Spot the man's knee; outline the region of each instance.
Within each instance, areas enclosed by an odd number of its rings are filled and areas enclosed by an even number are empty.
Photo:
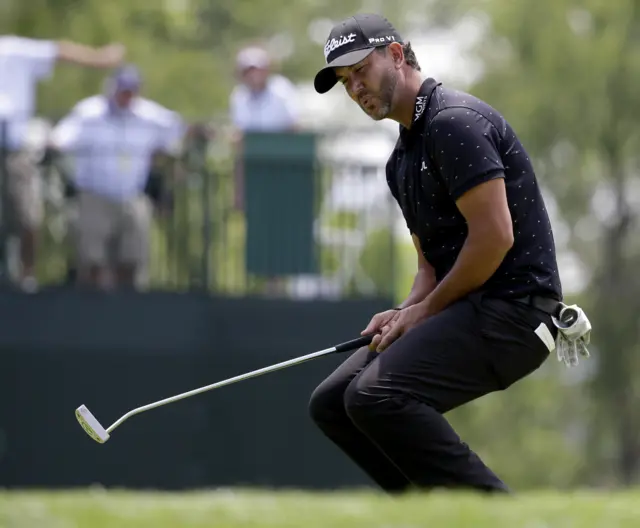
[[[388,387],[384,387],[377,383],[369,383],[365,380],[354,380],[344,393],[343,404],[346,413],[355,424],[362,424],[381,419],[388,415],[401,412],[406,403],[408,397],[401,391]]]
[[[334,386],[324,381],[315,389],[310,398],[308,407],[311,418],[318,425],[342,422],[347,418],[343,403],[344,399],[344,394],[340,387]]]
[[[330,424],[334,423],[343,424],[349,421],[345,408],[345,390],[359,373],[370,364],[372,357],[368,347],[362,347],[355,352],[317,387],[311,395],[308,407],[312,420],[318,424]]]
[[[353,422],[359,423],[373,419],[378,415],[377,408],[381,405],[386,405],[384,391],[373,390],[366,384],[353,382],[347,389],[344,394],[344,409]]]

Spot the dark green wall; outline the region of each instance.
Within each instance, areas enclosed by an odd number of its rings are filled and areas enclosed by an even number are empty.
[[[100,445],[91,440],[75,421],[74,408],[84,403],[106,427],[131,408],[356,338],[373,312],[386,308],[390,301],[297,302],[272,300],[224,299],[192,294],[83,294],[75,292],[50,292],[30,296],[4,292],[0,297],[0,487],[103,485],[165,489],[238,485],[321,488],[370,484],[367,478],[315,429],[307,414],[308,397],[315,386],[346,356],[330,356],[210,392],[135,416],[118,428],[106,444]]]

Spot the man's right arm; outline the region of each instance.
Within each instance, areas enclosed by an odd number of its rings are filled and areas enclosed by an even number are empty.
[[[415,233],[412,225],[405,216],[405,222],[407,228],[411,234],[412,240],[418,256],[418,268],[409,296],[397,307],[403,309],[418,303],[425,299],[435,288],[437,284],[434,268],[430,265],[424,256],[418,237]],[[397,150],[394,151],[388,160],[385,168],[386,172],[386,176],[390,191],[398,204],[400,204],[399,191],[396,181],[397,161]],[[398,148],[400,139],[396,145],[396,149]]]
[[[434,269],[428,262],[424,256],[418,239],[416,235],[412,233],[412,240],[418,256],[418,268],[410,293],[403,303],[397,307],[403,309],[423,301],[435,288],[437,284]],[[380,313],[375,314],[367,326],[360,334],[363,335],[380,332],[385,325],[389,325],[398,315],[400,312],[394,308]],[[381,340],[381,336],[379,334],[374,337],[369,350],[375,350]]]
[[[437,284],[434,268],[427,261],[422,251],[418,237],[412,233],[412,240],[418,256],[418,268],[409,296],[397,307],[402,308],[406,308],[422,301],[433,291]]]
[[[58,153],[70,153],[79,149],[82,141],[85,137],[83,127],[83,120],[77,111],[72,111],[59,121],[52,130],[49,139],[49,148]]]
[[[87,67],[100,68],[113,68],[119,66],[124,59],[125,53],[125,49],[123,45],[117,44],[112,44],[98,48],[96,48],[65,40],[57,42],[57,58],[61,61]]]

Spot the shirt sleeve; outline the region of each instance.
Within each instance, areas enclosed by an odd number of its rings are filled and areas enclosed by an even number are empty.
[[[286,83],[283,83],[280,94],[282,98],[284,111],[288,121],[292,127],[297,125],[301,117],[299,95],[297,90],[291,81],[286,80]]]
[[[175,112],[167,112],[166,118],[162,120],[159,128],[158,149],[169,154],[175,154],[179,152],[187,127],[181,116]]]
[[[501,136],[495,125],[476,111],[462,107],[444,109],[434,118],[429,127],[430,145],[436,168],[452,198],[456,200],[473,187],[487,181],[504,176],[504,167],[500,154]]]
[[[15,54],[25,61],[29,65],[30,70],[37,79],[42,79],[47,78],[51,75],[58,56],[58,44],[54,41],[33,39],[22,37],[17,37],[13,47]]]
[[[385,169],[387,184],[389,189],[399,208],[403,216],[406,226],[410,233],[414,233],[402,209],[397,181],[396,165],[397,159],[395,149],[387,161]]]
[[[243,108],[241,90],[238,86],[232,92],[229,99],[229,107],[230,119],[233,126],[243,131],[246,127],[246,120],[243,112]]]
[[[59,121],[52,131],[51,136],[51,142],[55,149],[65,152],[76,151],[82,147],[82,140],[85,136],[84,132],[84,122],[81,116],[72,112]]]

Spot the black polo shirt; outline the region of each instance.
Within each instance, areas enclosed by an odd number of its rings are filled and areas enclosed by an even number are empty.
[[[467,236],[467,224],[454,202],[475,185],[504,176],[509,207],[513,222],[514,244],[501,265],[483,288],[492,295],[515,298],[532,294],[545,295],[561,300],[562,294],[551,225],[529,156],[508,123],[495,109],[471,95],[444,87],[431,78],[423,83],[416,100],[413,122],[410,130],[400,125],[400,136],[387,164],[387,181],[393,195],[399,204],[410,232],[417,235],[426,259],[435,269],[437,280],[442,280],[454,264]]]

